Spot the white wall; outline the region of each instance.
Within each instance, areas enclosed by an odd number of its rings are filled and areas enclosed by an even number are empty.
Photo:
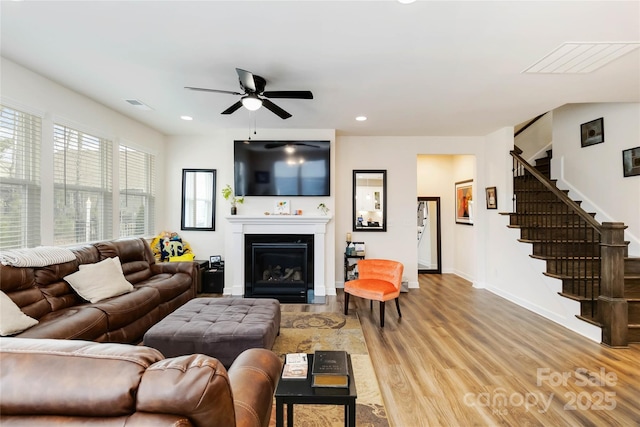
[[[454,262],[454,251],[453,236],[455,224],[451,219],[454,218],[455,210],[454,206],[455,200],[453,190],[454,185],[453,170],[452,172],[454,156],[448,155],[435,155],[419,154],[417,157],[417,197],[440,197],[441,244],[441,271],[444,273],[452,273]],[[436,212],[430,212],[431,216]]]
[[[515,145],[523,151],[521,157],[531,164],[535,166],[535,160],[546,156],[546,150],[551,149],[552,139],[553,111],[546,114],[533,124],[519,134],[516,139]]]
[[[589,212],[597,212],[596,219],[600,222],[623,222],[629,227],[625,232],[625,238],[630,241],[629,255],[640,256],[640,176],[623,177],[622,160],[622,150],[640,146],[640,103],[612,103],[610,104],[570,104],[554,111],[553,122],[553,148],[552,175],[559,179],[557,187],[570,190],[569,196],[575,200],[583,200],[582,207]],[[580,140],[580,125],[603,116],[605,142],[582,148]]]
[[[42,116],[42,163],[41,172],[43,188],[41,204],[42,214],[41,230],[53,230],[53,123],[58,121],[94,135],[110,139],[116,144],[122,142],[156,155],[158,180],[162,183],[165,158],[164,136],[159,132],[110,109],[82,95],[68,89],[7,59],[0,57],[0,86],[2,90],[0,100],[1,104],[35,115]],[[160,185],[156,201],[156,224],[159,228],[164,223],[163,208],[165,195]],[[42,245],[52,244],[52,234],[43,233]],[[114,207],[119,206],[119,193],[114,190]],[[119,188],[118,173],[113,174],[115,189]],[[115,155],[114,160],[114,170],[118,170],[119,157]],[[119,218],[114,215],[114,231]]]
[[[344,239],[345,232],[351,232],[353,240],[366,242],[366,257],[396,259],[405,265],[405,275],[410,287],[417,287],[416,212],[415,214],[417,195],[441,196],[442,223],[443,267],[475,282],[478,259],[476,240],[472,237],[478,227],[455,225],[454,214],[454,183],[458,175],[475,180],[477,197],[477,188],[484,187],[484,180],[476,180],[474,161],[484,162],[484,137],[378,137],[342,136],[337,138],[337,178],[339,185],[336,194],[336,245],[336,287],[342,287],[344,279],[342,269],[338,267],[343,265]],[[353,169],[387,169],[387,232],[372,232],[352,231],[351,221],[352,209],[352,173]],[[440,160],[433,160],[432,165],[447,175],[432,177],[429,172],[421,171],[418,176],[418,158],[419,154],[446,155]],[[437,180],[432,187],[425,186],[418,190],[418,182]],[[435,191],[439,194],[421,194],[422,191]],[[463,261],[456,261],[457,254],[462,254]],[[459,164],[454,160],[460,157]]]
[[[477,228],[483,229],[485,225],[482,221],[482,213],[486,204],[484,204],[484,186],[481,191],[474,177],[476,174],[476,161],[475,156],[465,155],[467,156],[455,156],[453,163],[453,172],[454,184],[451,190],[452,194],[455,187],[455,182],[466,181],[470,179],[474,179],[473,185],[472,204],[470,208],[470,214],[473,219],[474,225],[470,226],[465,224],[455,224],[454,229],[454,273],[472,282],[476,281],[476,264],[479,260],[475,253]],[[455,207],[456,199],[450,204],[455,216]]]

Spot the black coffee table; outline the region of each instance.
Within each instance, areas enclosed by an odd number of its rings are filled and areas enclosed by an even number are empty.
[[[350,354],[348,356],[349,388],[311,387],[311,369],[313,361],[313,354],[308,354],[308,361],[309,366],[307,379],[280,379],[275,392],[276,404],[276,427],[284,427],[284,405],[287,404],[287,423],[288,427],[293,427],[293,409],[295,404],[343,405],[345,408],[345,427],[356,427],[356,401],[357,395]]]

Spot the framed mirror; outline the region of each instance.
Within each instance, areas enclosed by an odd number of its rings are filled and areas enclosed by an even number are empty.
[[[215,230],[215,200],[216,170],[208,169],[183,169],[182,180],[182,197],[181,230],[192,230],[211,231]]]
[[[386,231],[387,215],[386,205],[387,201],[386,186],[386,170],[353,170],[353,213],[352,217],[353,231]]]

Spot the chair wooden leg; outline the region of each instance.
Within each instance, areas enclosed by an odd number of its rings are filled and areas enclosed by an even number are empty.
[[[384,327],[385,308],[385,303],[384,301],[380,301],[380,324],[381,328]]]
[[[399,317],[402,317],[400,309],[399,298],[399,297],[395,299],[396,305],[397,310]]]
[[[373,310],[373,300],[370,300],[370,310]]]
[[[344,315],[347,315],[348,313],[349,294],[350,293],[345,292],[344,295]]]

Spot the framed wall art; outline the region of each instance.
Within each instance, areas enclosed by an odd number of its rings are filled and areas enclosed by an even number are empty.
[[[465,180],[467,181],[455,182],[455,189],[456,211],[456,217],[455,219],[457,224],[473,225],[473,180]]]
[[[581,124],[581,146],[585,147],[597,144],[604,142],[604,131],[603,118],[599,118],[589,122]]]
[[[624,177],[636,176],[640,175],[640,147],[636,147],[622,151],[623,163],[623,171]]]
[[[487,209],[497,209],[497,191],[496,187],[487,187],[486,190],[486,205]]]

